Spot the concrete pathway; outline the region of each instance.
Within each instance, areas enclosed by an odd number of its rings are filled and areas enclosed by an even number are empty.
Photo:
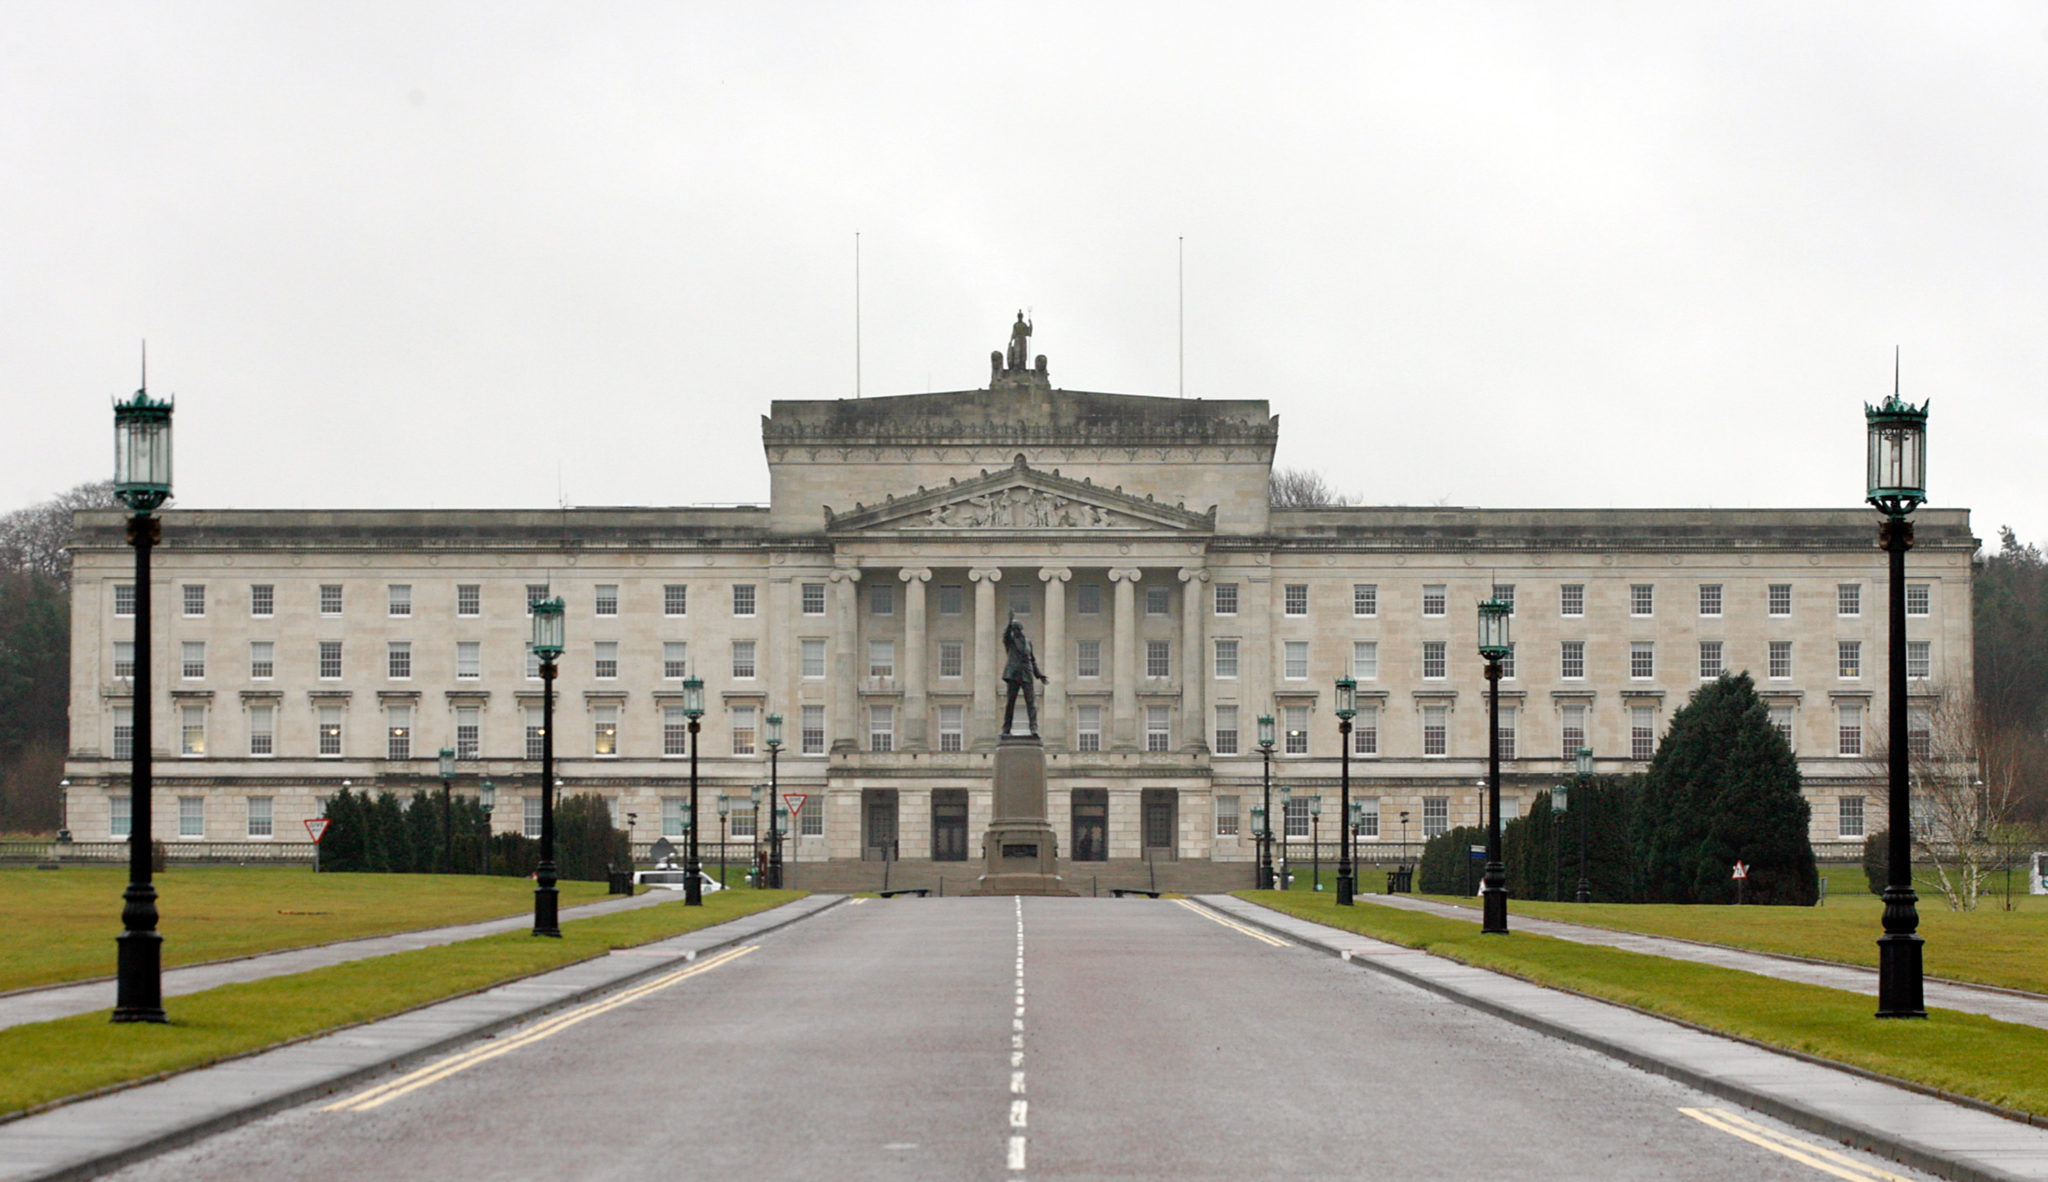
[[[1358,965],[1382,972],[1516,1023],[1597,1050],[1812,1131],[1946,1177],[1965,1179],[2048,1179],[2048,1130],[1848,1071],[1836,1069],[1591,999],[1551,989],[1294,917],[1229,896],[1201,896],[1199,902],[1229,916]]]
[[[350,940],[168,969],[161,974],[164,998],[193,993],[228,984],[264,979],[404,951],[444,945],[503,932],[530,929],[533,916],[529,912],[493,920]],[[114,1007],[117,983],[110,977],[0,995],[0,1029],[24,1023],[46,1021]],[[681,900],[681,892],[649,891],[629,898],[621,896],[561,910],[561,920],[573,920]],[[107,940],[107,962],[111,966],[115,957],[112,935]]]

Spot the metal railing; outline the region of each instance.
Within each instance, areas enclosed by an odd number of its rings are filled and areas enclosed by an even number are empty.
[[[225,864],[314,865],[316,847],[309,841],[264,842],[260,841],[235,842],[159,840],[155,844],[168,864]],[[131,852],[128,840],[69,842],[41,840],[37,841],[0,841],[0,865],[93,864],[126,864]]]

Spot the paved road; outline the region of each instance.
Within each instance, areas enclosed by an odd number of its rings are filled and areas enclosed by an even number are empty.
[[[1231,922],[1214,911],[1173,901],[1005,899],[859,901],[582,1008],[549,1015],[371,1088],[281,1114],[115,1174],[123,1180],[260,1177],[266,1180],[422,1177],[649,1179],[665,1177],[946,1179],[1430,1177],[1772,1179],[1925,1177],[1840,1150],[1832,1176],[1754,1141],[1817,1141],[1727,1103]]]

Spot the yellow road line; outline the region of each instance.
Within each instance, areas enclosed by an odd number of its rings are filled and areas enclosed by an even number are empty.
[[[1858,1160],[1824,1146],[1801,1140],[1759,1124],[1727,1110],[1680,1107],[1680,1112],[1707,1125],[1833,1176],[1855,1182],[1911,1182],[1904,1177]]]
[[[510,1038],[462,1051],[388,1082],[323,1108],[323,1112],[366,1112],[409,1093],[500,1056],[542,1040],[582,1022],[601,1015],[733,961],[756,950],[760,946],[745,946],[733,949],[572,1010],[556,1015]]]
[[[1291,947],[1291,942],[1237,922],[1219,913],[1184,899],[1174,900],[1179,905],[1201,916],[1274,947]]]

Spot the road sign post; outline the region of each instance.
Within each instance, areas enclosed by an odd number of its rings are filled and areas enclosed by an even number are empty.
[[[315,864],[314,869],[316,874],[320,872],[320,845],[330,824],[329,820],[325,818],[307,819],[304,823],[315,846]]]
[[[1738,906],[1744,905],[1746,896],[1746,880],[1748,876],[1749,867],[1746,863],[1738,861],[1734,864],[1732,876],[1737,886],[1738,894]]]

